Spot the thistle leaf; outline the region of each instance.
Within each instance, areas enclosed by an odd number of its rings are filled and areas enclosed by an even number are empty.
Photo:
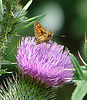
[[[86,95],[87,91],[87,81],[83,80],[78,80],[80,81],[76,81],[77,85],[75,89],[75,90],[72,95],[71,100],[82,100],[85,95]]]
[[[41,17],[41,18],[47,15],[48,13],[44,14],[43,14],[30,18],[22,22],[23,23],[31,21],[37,19]]]
[[[33,18],[28,19],[21,23],[19,25],[26,22],[30,21],[32,22],[30,22],[26,25],[21,28],[20,28],[14,31],[17,32],[22,31],[23,30],[34,24],[34,22],[38,21],[39,20],[48,14],[43,14],[35,17],[31,17]],[[31,21],[32,20],[34,21]]]
[[[27,4],[23,7],[22,11],[24,12],[28,9],[31,4],[33,0],[29,0]]]
[[[14,24],[21,18],[26,15],[26,12],[14,20]]]
[[[73,64],[76,71],[76,72],[78,79],[84,79],[83,73],[80,67],[80,64],[79,63],[73,54],[70,53],[69,56],[70,54],[70,58]]]
[[[0,69],[0,77],[3,73],[4,74],[8,73],[9,74],[13,72],[9,72],[5,71],[8,69]]]
[[[13,63],[7,60],[4,60],[0,62],[1,65],[10,65],[13,64],[11,65],[16,64],[18,63],[16,62]]]

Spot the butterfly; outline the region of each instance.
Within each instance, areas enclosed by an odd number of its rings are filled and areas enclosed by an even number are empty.
[[[43,42],[47,42],[52,39],[53,35],[53,34],[50,29],[49,33],[47,30],[46,32],[46,30],[40,23],[36,22],[34,24],[34,31],[36,40],[36,44],[39,44]]]

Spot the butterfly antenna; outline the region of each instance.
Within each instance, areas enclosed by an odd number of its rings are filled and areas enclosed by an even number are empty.
[[[51,10],[46,13],[48,14],[53,11],[51,11]]]
[[[50,30],[46,27],[46,28],[48,31]]]
[[[67,37],[64,35],[60,35],[54,34],[57,36],[62,37]],[[58,29],[53,32],[54,33],[56,33]]]
[[[56,31],[58,30],[54,30],[53,35],[54,38],[54,33],[58,32]]]

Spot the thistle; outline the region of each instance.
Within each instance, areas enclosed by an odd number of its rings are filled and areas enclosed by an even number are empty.
[[[19,41],[18,46],[17,56],[16,57],[18,62],[19,68],[21,71],[23,75],[28,75],[30,77],[35,78],[38,82],[42,81],[41,82],[46,84],[46,86],[51,86],[56,87],[54,86],[59,86],[68,82],[70,82],[70,81],[72,78],[74,74],[73,72],[73,68],[74,68],[71,62],[69,55],[68,56],[69,50],[67,50],[67,49],[63,51],[64,47],[65,46],[59,45],[58,45],[55,41],[52,45],[47,43],[42,43],[38,45],[36,45],[36,42],[34,37],[25,37],[27,38],[22,37],[21,44]]]
[[[1,90],[1,94],[0,98],[3,100],[3,99],[10,100],[8,99],[21,100],[32,100],[30,99],[37,100],[50,100],[55,99],[55,96],[56,92],[54,87],[58,87],[71,81],[72,78],[74,74],[73,71],[73,66],[70,59],[69,54],[68,56],[69,50],[63,50],[65,46],[59,45],[55,42],[51,44],[47,43],[43,43],[36,45],[35,37],[22,37],[22,39],[18,44],[18,49],[16,58],[18,62],[18,67],[22,73],[22,76],[18,79],[13,77],[14,81],[13,83],[11,80],[9,82],[7,78],[7,84],[8,84],[7,86],[5,82],[6,91],[2,86],[0,90]],[[8,85],[8,89],[7,87]]]

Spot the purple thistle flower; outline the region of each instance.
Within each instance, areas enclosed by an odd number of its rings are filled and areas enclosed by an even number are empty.
[[[18,47],[17,56],[16,56],[18,63],[19,67],[21,70],[23,74],[26,74],[30,77],[37,79],[37,80],[47,84],[47,86],[59,86],[65,83],[70,82],[70,81],[72,78],[74,74],[73,72],[73,68],[74,68],[71,62],[69,55],[68,56],[69,51],[67,50],[68,49],[64,50],[63,51],[64,47],[65,46],[59,45],[55,42],[51,44],[47,43],[43,43],[36,45],[35,37],[25,37],[27,38],[22,37],[21,43],[19,40]]]

